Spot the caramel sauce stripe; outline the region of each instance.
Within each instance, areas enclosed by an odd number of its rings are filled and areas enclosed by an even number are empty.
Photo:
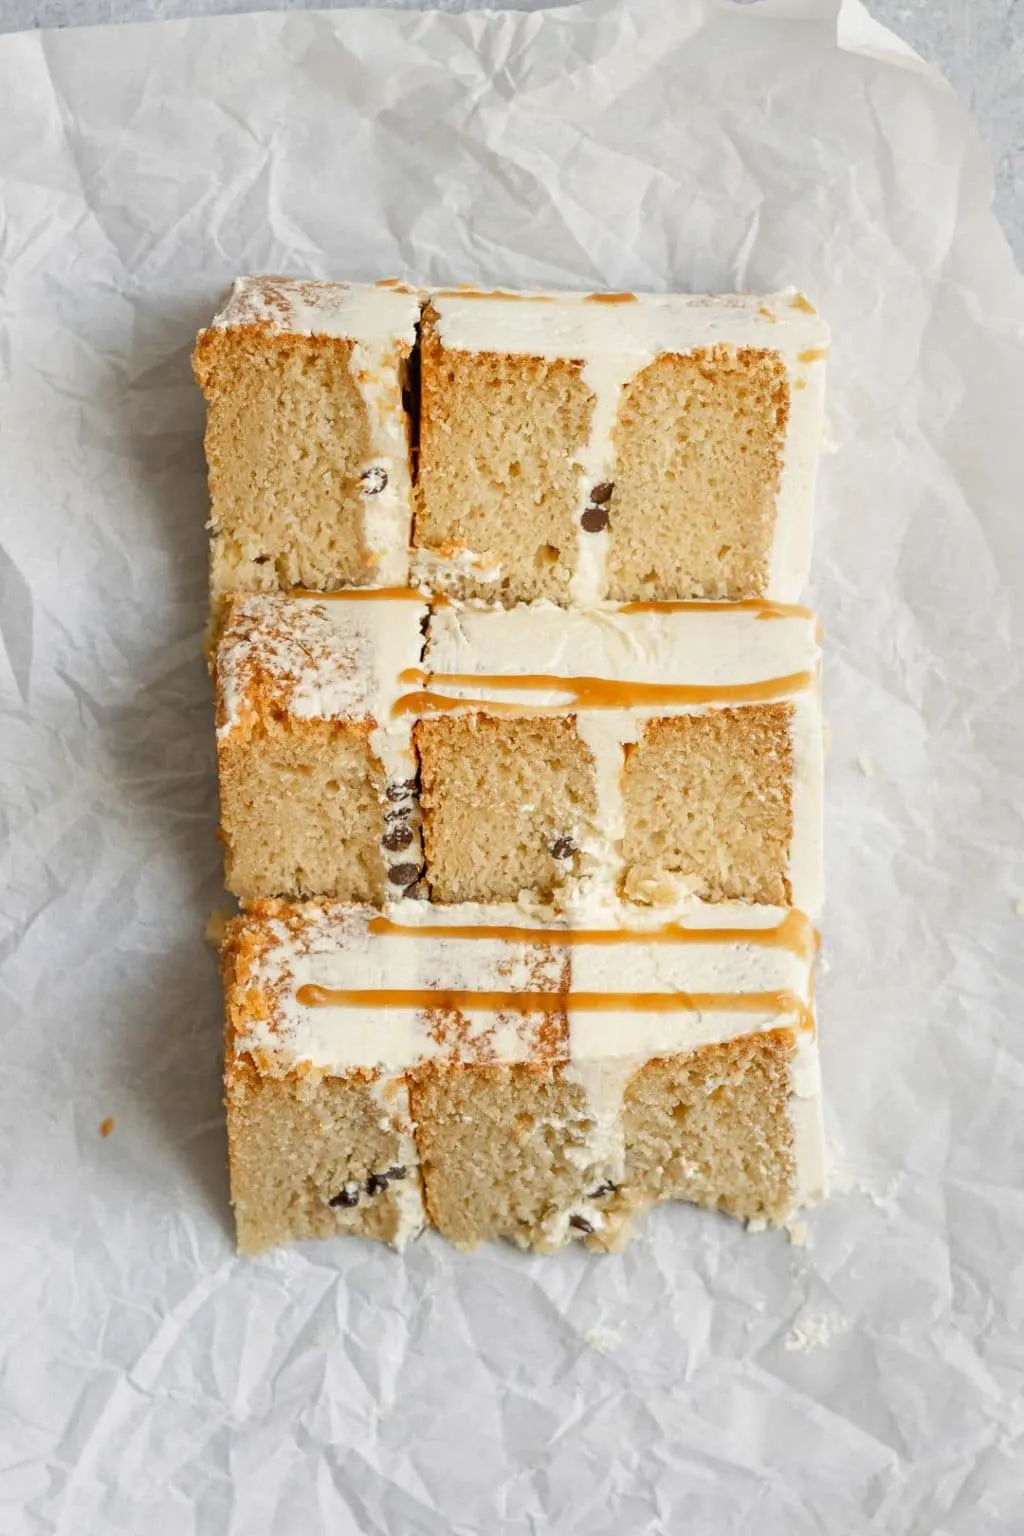
[[[802,605],[779,603],[765,599],[753,598],[733,602],[719,601],[653,600],[628,602],[620,605],[617,611],[624,613],[676,613],[680,612],[703,613],[729,613],[742,612],[753,613],[758,619],[767,620],[795,618],[809,620],[814,618],[813,610]]]
[[[752,946],[785,949],[802,959],[811,960],[816,952],[818,938],[815,928],[806,914],[793,910],[775,927],[740,929],[699,928],[670,923],[649,929],[568,929],[536,928],[500,925],[446,925],[442,924],[402,925],[380,915],[370,920],[368,930],[371,935],[429,939],[435,942],[446,939],[469,941],[485,940],[555,947],[569,947],[585,945],[658,944],[748,944]]]
[[[812,688],[816,678],[811,670],[755,682],[738,684],[694,685],[626,682],[590,677],[558,677],[541,674],[502,675],[448,674],[428,674],[414,668],[400,673],[399,682],[421,682],[429,686],[400,696],[392,707],[392,715],[425,714],[470,709],[498,713],[563,714],[568,710],[659,708],[713,704],[740,704],[776,700]],[[568,695],[563,705],[534,705],[448,695],[434,691],[438,687],[465,687],[494,692],[561,692]]]
[[[318,601],[415,601],[426,607],[429,601],[424,593],[413,588],[401,587],[357,588],[344,588],[327,591],[319,591],[296,586],[288,590],[288,597],[314,599]]]
[[[773,1017],[783,1014],[796,1014],[800,1028],[814,1030],[812,1008],[796,994],[788,991],[747,993],[650,993],[511,991],[429,989],[335,989],[307,983],[296,991],[297,1002],[304,1007],[336,1007],[371,1010],[480,1011],[526,1015],[588,1012],[671,1013],[683,1011],[759,1013]]]

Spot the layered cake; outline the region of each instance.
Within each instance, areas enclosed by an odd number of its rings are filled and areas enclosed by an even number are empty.
[[[245,901],[273,895],[328,895],[351,901],[382,902],[387,892],[413,887],[419,877],[421,854],[411,719],[394,709],[406,670],[420,663],[427,606],[418,592],[401,589],[352,589],[308,598],[268,594],[242,594],[229,599],[214,663],[221,818],[228,890]]]
[[[430,616],[423,669],[394,709],[417,715],[413,738],[420,766],[426,873],[433,898],[444,902],[514,900],[524,894],[545,900],[580,882],[594,895],[664,906],[686,899],[794,905],[814,916],[820,906],[822,729],[819,693],[820,651],[817,623],[809,610],[753,601],[742,604],[638,604],[570,611],[546,604],[501,611],[442,604]]]
[[[206,448],[211,496],[211,591],[214,601],[232,591],[270,591],[297,585],[324,591],[346,585],[395,585],[407,582],[411,499],[409,367],[420,310],[420,296],[401,285],[365,285],[255,277],[238,279],[225,307],[197,338],[192,367],[207,400]]]
[[[609,294],[494,294],[452,289],[431,293],[420,330],[421,404],[415,569],[433,589],[504,604],[545,599],[564,605],[641,600],[797,598],[807,576],[814,481],[822,431],[827,328],[806,299],[794,289],[767,297]]]
[[[682,1198],[745,1218],[779,1221],[821,1193],[823,1182],[818,1070],[811,992],[814,932],[800,913],[736,905],[670,922],[660,915],[638,931],[564,915],[542,926],[516,908],[448,908],[404,900],[383,913],[341,904],[258,903],[231,924],[222,951],[227,1001],[227,1097],[232,1189],[240,1248],[249,1253],[300,1239],[349,1232],[401,1245],[428,1222],[462,1248],[497,1237],[546,1252],[577,1238],[604,1249],[622,1246],[632,1214],[658,1200]]]
[[[244,903],[222,942],[231,1190],[242,1251],[344,1232],[401,1244],[429,1224],[462,1248],[498,1237],[546,1253],[576,1239],[606,1251],[622,1246],[635,1213],[662,1199],[683,1199],[746,1219],[779,1222],[825,1192],[812,980],[821,889],[820,631],[812,613],[794,605],[807,573],[811,503],[821,429],[827,328],[795,289],[766,298],[493,293],[246,278],[197,343],[193,364],[208,401],[218,760],[227,887]]]
[[[558,901],[575,891],[606,905],[620,899],[663,907],[685,899],[794,905],[813,915],[820,904],[821,784],[820,654],[816,622],[808,610],[756,602],[742,605],[650,604],[570,611],[548,604],[502,611],[442,602],[430,611],[415,591],[384,589],[299,598],[271,595],[234,598],[217,652],[218,752],[228,888],[240,897],[321,895],[375,901],[424,879],[429,896],[441,902]]]

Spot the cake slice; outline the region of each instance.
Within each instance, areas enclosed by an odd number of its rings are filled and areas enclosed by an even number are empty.
[[[562,605],[648,599],[797,599],[807,577],[814,481],[822,431],[827,327],[795,289],[763,297],[608,294],[493,294],[453,289],[432,293],[421,328],[422,413],[415,541],[418,577],[434,590],[506,604],[545,598]]]
[[[214,662],[221,817],[228,889],[244,901],[266,896],[321,894],[352,901],[381,902],[387,892],[413,887],[420,875],[421,850],[410,720],[392,713],[404,670],[419,664],[427,607],[417,592],[405,589],[348,589],[319,597],[249,594],[230,598]]]
[[[226,306],[198,336],[192,366],[208,404],[206,443],[211,499],[211,594],[214,604],[230,591],[271,591],[300,585],[321,591],[349,585],[394,585],[407,583],[411,516],[410,425],[406,402],[409,357],[416,339],[421,297],[399,284],[363,285],[267,277],[237,279]]]
[[[809,610],[751,601],[737,605],[649,603],[569,611],[547,604],[503,610],[442,605],[431,614],[423,670],[393,708],[417,719],[412,732],[419,763],[427,881],[434,900],[445,902],[564,898],[581,889],[605,904],[621,897],[651,905],[735,900],[797,907],[814,915],[820,906],[822,726],[819,697],[820,646],[816,621]]]
[[[260,903],[231,923],[222,952],[227,1011],[226,1072],[231,1190],[242,1252],[344,1231],[401,1245],[428,1222],[461,1248],[500,1238],[546,1252],[576,1238],[607,1249],[623,1245],[632,1214],[659,1199],[685,1199],[748,1219],[782,1221],[824,1192],[817,1056],[810,994],[815,935],[808,920],[795,912],[731,906],[711,928],[704,912],[684,923],[657,918],[639,929],[576,926],[567,917],[542,926],[517,909],[440,908],[407,900],[382,913],[338,904]]]

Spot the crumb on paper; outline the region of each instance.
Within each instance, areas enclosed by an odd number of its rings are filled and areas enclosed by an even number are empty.
[[[858,757],[857,761],[861,772],[865,777],[872,777],[875,773],[875,766],[874,761],[869,754],[861,752]]]
[[[586,1342],[596,1351],[602,1354],[611,1354],[621,1342],[621,1332],[607,1327],[598,1326],[590,1330],[586,1335]]]
[[[845,1333],[850,1328],[850,1320],[836,1311],[809,1312],[796,1322],[784,1339],[784,1348],[788,1351],[806,1352],[828,1346],[833,1339]]]
[[[763,1218],[757,1217],[747,1218],[746,1225],[746,1231],[754,1233],[758,1233],[766,1231],[769,1223]]]
[[[785,1229],[791,1245],[795,1247],[808,1248],[813,1247],[813,1238],[806,1220],[798,1219],[787,1223]]]
[[[1024,899],[1018,899],[1014,904],[1014,912],[1018,918],[1024,919]]]
[[[903,1180],[903,1173],[898,1171],[880,1177],[868,1175],[851,1166],[841,1145],[832,1142],[827,1148],[830,1190],[834,1195],[857,1194],[867,1197],[875,1207],[881,1210],[889,1210],[898,1193]]]
[[[219,908],[212,911],[206,921],[204,933],[206,942],[218,950],[223,942],[227,925],[234,914],[227,908]]]
[[[101,1137],[105,1139],[111,1135],[115,1128],[116,1122],[114,1117],[106,1117],[101,1123],[99,1127],[99,1133]]]

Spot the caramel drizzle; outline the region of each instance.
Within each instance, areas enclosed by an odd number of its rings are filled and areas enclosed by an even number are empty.
[[[478,288],[472,285],[430,291],[429,298],[492,299],[531,302],[555,302],[555,295],[536,293],[526,293],[503,290],[487,290]]]
[[[798,354],[798,361],[805,364],[810,364],[820,361],[824,361],[827,357],[827,348],[823,347],[817,347],[804,350]]]
[[[636,302],[637,296],[630,292],[605,292],[600,293],[591,293],[586,296],[585,302],[609,304],[619,304],[627,302]]]
[[[556,947],[586,945],[655,944],[725,944],[744,943],[759,947],[786,949],[803,960],[813,958],[817,943],[816,930],[805,914],[792,909],[777,927],[744,929],[734,928],[697,928],[671,922],[648,930],[608,929],[554,929],[496,925],[450,925],[438,924],[402,925],[380,915],[370,920],[367,931],[377,936],[467,940],[489,940]]]
[[[466,710],[537,715],[559,715],[574,709],[621,709],[721,703],[747,703],[772,701],[812,687],[814,680],[813,672],[805,671],[751,683],[706,685],[692,685],[628,682],[589,677],[558,677],[541,674],[501,675],[448,674],[427,674],[417,669],[407,669],[398,677],[400,682],[420,681],[443,686],[466,686],[497,691],[556,691],[570,696],[563,705],[539,705],[511,704],[480,698],[459,698],[424,690],[401,695],[392,706],[392,716],[414,713],[419,715]]]
[[[812,1008],[791,991],[770,991],[755,993],[644,993],[459,990],[441,989],[333,989],[305,983],[296,993],[298,1003],[305,1007],[339,1007],[373,1009],[408,1009],[424,1012],[473,1010],[524,1015],[562,1013],[575,1011],[648,1013],[732,1011],[777,1014],[796,1012],[801,1028],[814,1030]]]
[[[796,293],[790,301],[790,307],[811,314],[816,314],[817,312],[814,307],[806,297],[801,293]]]
[[[416,589],[407,587],[345,588],[326,591],[318,591],[301,587],[289,588],[288,596],[296,598],[306,598],[321,601],[416,601],[426,606],[428,600],[424,593]]]
[[[763,599],[753,598],[733,602],[725,601],[687,601],[683,600],[637,601],[622,604],[618,611],[624,613],[659,612],[669,613],[680,612],[711,612],[722,613],[747,612],[755,614],[757,619],[766,620],[795,618],[812,619],[815,615],[810,608],[796,604],[784,604]]]

